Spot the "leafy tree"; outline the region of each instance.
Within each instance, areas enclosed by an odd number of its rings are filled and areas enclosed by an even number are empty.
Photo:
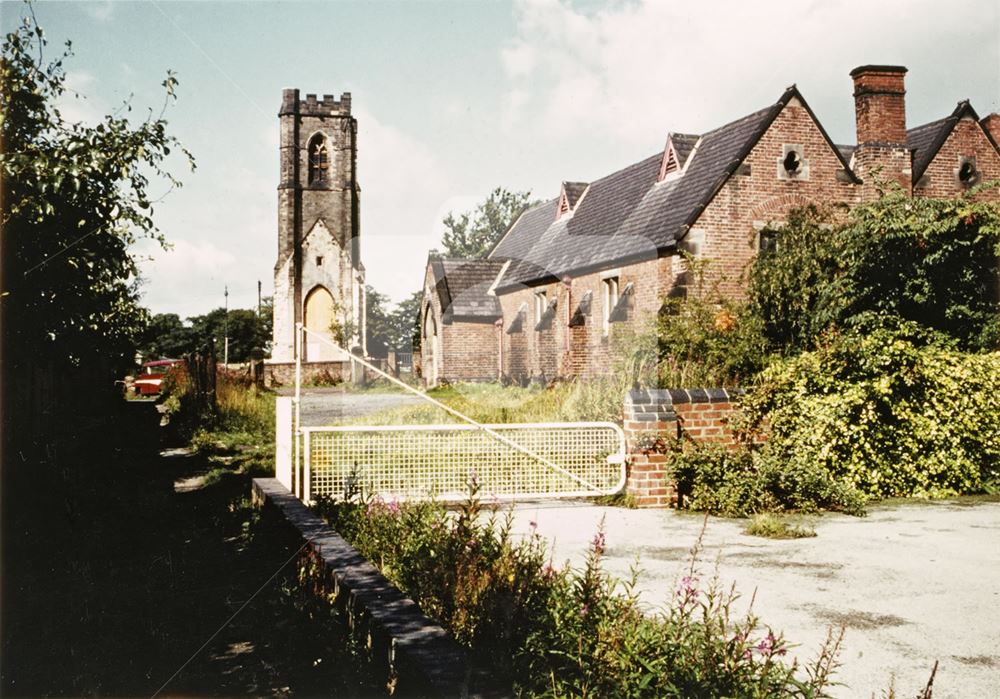
[[[175,99],[176,77],[170,72],[162,83],[166,93],[163,109],[133,122],[129,102],[93,126],[65,121],[56,105],[66,91],[63,61],[71,55],[69,43],[60,57],[47,62],[43,52],[47,42],[28,5],[20,25],[4,37],[0,62],[0,188],[2,343],[4,382],[4,433],[6,444],[32,453],[32,445],[65,438],[79,413],[100,414],[108,409],[116,376],[132,361],[136,340],[149,315],[138,303],[140,267],[131,245],[140,237],[166,244],[153,219],[155,202],[180,182],[167,171],[166,160],[174,151],[193,168],[193,158],[168,132],[163,110]],[[50,386],[39,394],[36,385]]]
[[[419,335],[418,331],[420,307],[422,300],[422,292],[415,292],[390,311],[390,298],[368,285],[367,290],[367,334],[368,350],[371,355],[377,357],[384,357],[389,350],[400,351],[408,351],[412,348],[419,349]]]
[[[392,341],[395,348],[401,350],[412,348],[413,351],[420,351],[420,315],[423,296],[423,291],[417,291],[398,304],[390,317],[392,328]]]
[[[393,331],[390,312],[388,308],[390,301],[388,296],[379,292],[368,284],[366,288],[367,302],[367,315],[366,322],[367,344],[368,353],[374,357],[385,357],[388,349],[396,349],[390,346],[393,341]]]
[[[6,36],[0,68],[3,152],[2,168],[3,294],[5,362],[44,358],[77,366],[87,357],[130,356],[134,341],[148,316],[138,303],[139,265],[129,246],[142,236],[166,243],[153,221],[154,204],[153,185],[165,182],[171,188],[181,185],[163,166],[172,149],[179,149],[193,168],[194,160],[167,131],[162,111],[136,124],[129,120],[130,104],[124,105],[125,116],[109,115],[95,126],[66,122],[54,104],[66,92],[63,62],[71,54],[68,41],[64,55],[49,63],[43,63],[44,34],[29,10],[20,27]],[[176,78],[171,72],[163,83],[167,104],[175,99]]]
[[[264,348],[271,340],[270,319],[264,316],[258,317],[256,310],[242,309],[231,309],[227,312],[224,308],[217,308],[207,314],[190,318],[192,343],[187,351],[201,350],[209,346],[213,347],[216,356],[221,362],[224,352],[225,337],[229,338],[229,348],[228,357],[230,362],[244,362],[249,360],[251,350],[255,348]]]
[[[442,240],[445,255],[452,257],[475,258],[484,256],[492,249],[522,212],[535,203],[530,198],[530,191],[512,192],[498,186],[488,197],[472,211],[459,214],[450,211],[442,222],[446,228]]]
[[[196,343],[193,329],[184,323],[177,314],[170,313],[153,315],[139,339],[139,350],[145,359],[178,358],[192,351]]]
[[[823,213],[810,208],[792,213],[786,226],[771,231],[778,244],[773,253],[760,255],[751,273],[749,296],[752,311],[760,317],[770,341],[777,348],[799,350],[812,348],[825,331],[871,322],[872,314],[891,320],[897,318],[913,321],[952,337],[964,348],[985,349],[998,347],[998,253],[1000,249],[1000,206],[968,196],[955,199],[912,198],[892,191],[876,201],[852,209],[846,223],[832,227]]]

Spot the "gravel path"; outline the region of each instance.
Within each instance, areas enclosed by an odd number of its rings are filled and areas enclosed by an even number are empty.
[[[895,674],[898,697],[911,697],[926,684],[935,660],[940,662],[933,694],[935,699],[1000,698],[1000,503],[956,500],[877,507],[864,519],[829,514],[814,521],[817,538],[773,541],[742,534],[742,521],[708,518],[699,565],[703,581],[716,573],[727,588],[732,582],[743,596],[736,606],[743,611],[756,590],[754,609],[762,621],[785,633],[787,640],[798,645],[789,653],[807,661],[815,656],[830,626],[847,626],[840,660],[844,665],[834,678],[845,685],[834,689],[836,698],[881,696]],[[653,608],[667,603],[679,577],[686,574],[691,546],[697,541],[703,518],[665,510],[630,510],[575,504],[560,505],[537,503],[517,506],[515,530],[525,535],[536,522],[539,533],[554,543],[555,560],[581,565],[588,544],[604,517],[607,542],[607,568],[623,578],[638,556],[642,572],[639,584],[643,600]]]

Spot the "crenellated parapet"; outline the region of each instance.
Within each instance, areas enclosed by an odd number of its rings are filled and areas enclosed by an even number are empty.
[[[315,94],[306,94],[305,100],[301,100],[299,89],[283,89],[282,103],[278,116],[293,115],[325,117],[330,116],[351,116],[351,92],[342,93],[339,99],[329,94],[324,94],[321,99]]]

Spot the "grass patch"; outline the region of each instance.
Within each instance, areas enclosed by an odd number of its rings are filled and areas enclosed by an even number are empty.
[[[752,516],[743,532],[749,535],[773,539],[791,539],[815,537],[817,532],[809,525],[793,523],[786,517],[770,513],[763,513]]]
[[[607,379],[596,379],[591,381],[580,380],[554,384],[547,387],[505,387],[498,384],[460,383],[428,389],[427,395],[481,423],[492,424],[577,421],[600,421],[621,422],[621,409],[624,392],[618,390],[617,384]],[[348,423],[365,425],[384,424],[446,424],[463,422],[440,407],[428,404],[403,406],[352,419]]]
[[[594,503],[601,506],[618,507],[628,509],[637,509],[638,505],[634,494],[630,493],[624,489],[612,495],[599,496],[593,499]]]

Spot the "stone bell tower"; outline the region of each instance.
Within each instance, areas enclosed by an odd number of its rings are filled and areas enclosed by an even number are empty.
[[[274,272],[273,341],[272,362],[294,361],[294,325],[300,321],[313,333],[319,333],[350,350],[360,346],[364,352],[365,298],[364,268],[360,261],[359,226],[359,188],[356,177],[357,123],[351,113],[351,93],[343,93],[339,100],[328,94],[321,99],[310,93],[301,101],[297,89],[284,89],[280,113],[280,179],[278,187],[278,254]],[[307,335],[304,346],[305,361],[328,361],[341,359],[340,354],[326,343]]]

